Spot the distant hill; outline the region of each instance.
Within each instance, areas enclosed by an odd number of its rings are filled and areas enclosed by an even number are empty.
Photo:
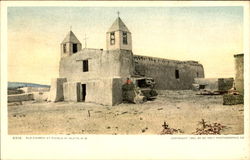
[[[8,82],[8,89],[13,88],[29,87],[46,88],[49,88],[50,86],[51,85],[47,85],[32,83],[18,82]]]

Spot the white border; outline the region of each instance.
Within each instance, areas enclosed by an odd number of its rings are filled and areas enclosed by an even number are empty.
[[[249,54],[249,39],[250,35],[249,30],[250,27],[249,22],[250,17],[249,8],[249,2],[196,2],[179,1],[169,2],[158,1],[151,2],[139,1],[141,2],[130,1],[126,2],[124,1],[120,2],[114,1],[110,2],[90,1],[81,2],[77,1],[73,2],[65,1],[46,2],[40,1],[32,1],[22,2],[6,1],[1,3],[1,78],[1,153],[2,159],[250,159],[249,126],[249,68]],[[196,136],[119,136],[75,135],[69,137],[87,137],[87,140],[39,140],[35,139],[29,140],[24,139],[31,136],[20,136],[24,140],[12,140],[13,136],[7,136],[7,95],[6,97],[7,89],[7,7],[11,6],[80,6],[125,7],[130,7],[134,6],[143,7],[152,7],[160,6],[164,7],[177,6],[244,6],[244,48],[245,88],[244,128],[245,128],[244,136],[231,136],[232,137],[240,138],[244,137],[244,139],[214,139],[217,137],[231,137],[229,136],[200,136],[202,140],[192,140],[191,137],[198,137]],[[66,136],[38,136],[43,138],[52,137],[64,138]],[[175,137],[180,138],[188,137],[188,139],[170,139]],[[212,139],[207,138],[212,137]]]

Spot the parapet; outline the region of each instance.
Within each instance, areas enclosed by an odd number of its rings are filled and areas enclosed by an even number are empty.
[[[244,55],[244,53],[239,53],[241,54],[236,54],[234,55],[235,59],[237,57],[243,57]]]
[[[162,64],[185,64],[197,66],[198,66],[202,65],[197,62],[199,61],[183,61],[173,60],[162,58],[153,57],[145,56],[135,55],[133,56],[135,61],[136,62],[140,61],[142,62],[149,63],[153,64],[151,63]]]

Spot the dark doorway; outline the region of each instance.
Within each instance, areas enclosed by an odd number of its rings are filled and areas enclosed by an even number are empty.
[[[73,46],[73,53],[76,53],[77,51],[77,44],[74,43]]]
[[[178,79],[179,79],[179,70],[175,70],[175,78]]]
[[[200,84],[199,87],[199,89],[205,89],[205,85]]]
[[[85,101],[86,93],[86,84],[82,84],[82,101]]]

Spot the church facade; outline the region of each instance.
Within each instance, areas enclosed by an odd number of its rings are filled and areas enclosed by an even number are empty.
[[[204,78],[204,70],[202,65],[195,61],[178,61],[144,56],[134,55],[132,51],[132,35],[131,33],[119,16],[118,17],[106,33],[106,46],[107,50],[83,48],[81,43],[71,30],[61,44],[61,55],[59,73],[59,78],[53,79],[51,84],[50,99],[52,101],[71,101],[80,102],[78,101],[92,102],[105,105],[115,105],[122,102],[122,86],[127,78],[140,77],[149,77],[154,78],[156,85],[156,89],[165,89],[176,90],[191,89],[194,78]]]

